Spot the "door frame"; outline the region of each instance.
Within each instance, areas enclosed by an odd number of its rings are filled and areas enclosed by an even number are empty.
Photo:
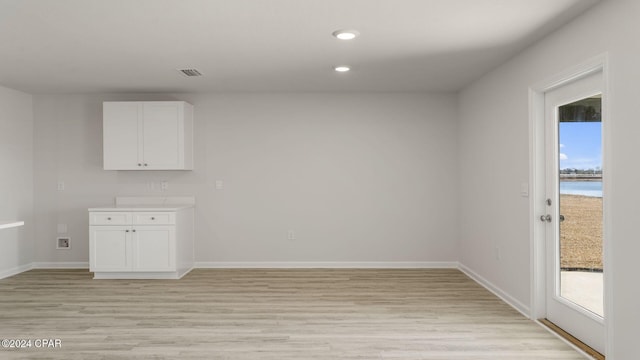
[[[530,208],[529,215],[530,227],[531,305],[530,318],[535,320],[546,317],[546,277],[545,234],[546,224],[539,220],[539,216],[546,213],[545,204],[545,175],[544,171],[545,157],[545,93],[572,81],[602,70],[603,82],[602,115],[605,120],[602,124],[602,133],[603,153],[603,194],[607,195],[603,199],[603,262],[606,269],[604,273],[604,298],[605,352],[613,347],[614,338],[613,333],[612,281],[614,270],[612,259],[612,208],[611,199],[612,189],[611,182],[613,175],[610,165],[612,161],[611,140],[611,124],[612,120],[610,114],[611,93],[609,89],[609,53],[603,53],[580,64],[574,66],[531,86],[529,90],[529,162],[530,168],[529,182],[531,190],[529,201]]]

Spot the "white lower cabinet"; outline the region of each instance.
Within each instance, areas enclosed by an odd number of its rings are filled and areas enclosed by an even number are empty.
[[[101,279],[132,278],[148,279],[159,278],[174,279],[179,278],[189,271],[193,265],[193,242],[192,233],[193,224],[189,209],[183,211],[169,212],[111,212],[90,211],[90,271],[94,272],[94,278]],[[179,233],[181,238],[176,238]]]
[[[132,249],[131,253],[133,258],[132,265],[133,270],[138,271],[175,271],[175,230],[173,226],[138,226],[132,234],[132,239],[131,241]]]
[[[130,238],[130,227],[124,226],[90,226],[90,271],[127,271],[132,269]]]

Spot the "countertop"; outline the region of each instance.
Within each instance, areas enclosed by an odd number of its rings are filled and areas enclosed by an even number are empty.
[[[125,205],[120,205],[100,207],[89,208],[88,211],[93,212],[108,212],[131,211],[136,211],[140,212],[145,211],[151,212],[158,211],[176,211],[184,209],[193,207],[195,205],[189,204],[176,204],[158,205],[154,204],[134,205],[129,204]]]
[[[13,220],[9,221],[4,220],[0,220],[0,229],[12,228],[15,227],[22,226],[24,225],[24,221],[17,221]]]

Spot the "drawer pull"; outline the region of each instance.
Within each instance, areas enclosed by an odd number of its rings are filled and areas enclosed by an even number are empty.
[[[132,232],[136,232],[135,228],[134,230],[133,228]]]
[[[151,220],[155,220],[155,217],[151,217]]]
[[[111,220],[111,217],[108,217],[107,220]]]
[[[125,232],[129,232],[129,230],[125,230]]]

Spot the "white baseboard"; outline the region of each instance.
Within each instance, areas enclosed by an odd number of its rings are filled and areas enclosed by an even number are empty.
[[[454,261],[434,262],[386,262],[381,262],[196,262],[193,269],[253,268],[293,269],[297,268],[356,269],[373,269],[377,268],[384,269],[455,269],[459,268],[459,263]],[[89,269],[89,262],[33,262],[33,263],[10,269],[0,272],[0,279],[12,276],[33,269]]]
[[[35,262],[31,264],[33,269],[89,269],[89,262]]]
[[[464,273],[479,284],[481,285],[504,301],[506,303],[518,311],[527,318],[530,318],[530,308],[513,297],[469,268],[463,264],[459,264],[458,269]]]
[[[409,269],[413,268],[418,269],[447,268],[458,268],[458,262],[453,261],[449,262],[196,262],[195,268],[279,268],[334,268],[347,269],[370,268],[403,269]]]
[[[33,264],[24,264],[26,265],[21,265],[16,267],[0,271],[0,279],[2,279],[13,276],[32,269],[33,268]]]

